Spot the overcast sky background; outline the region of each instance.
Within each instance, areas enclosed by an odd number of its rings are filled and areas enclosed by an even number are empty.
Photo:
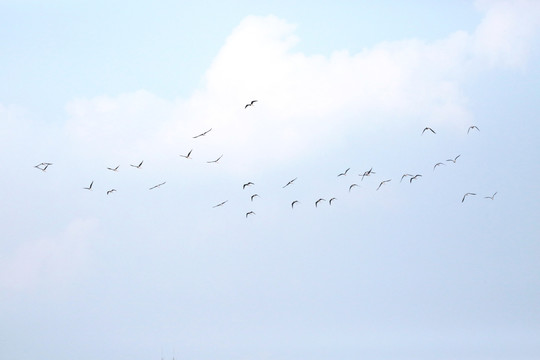
[[[0,148],[2,173],[0,183],[0,358],[7,359],[313,359],[536,359],[540,357],[540,190],[539,186],[540,2],[532,1],[369,2],[277,1],[271,4],[248,1],[192,3],[169,1],[142,4],[123,1],[27,1],[0,1]],[[54,163],[44,172],[33,167],[42,162]],[[417,180],[399,179],[405,174],[423,174]],[[358,176],[371,168],[376,174],[363,178]],[[421,133],[426,126],[437,131]],[[191,159],[181,158],[192,149]],[[192,138],[212,128],[204,137]],[[118,173],[106,169],[119,165]]]

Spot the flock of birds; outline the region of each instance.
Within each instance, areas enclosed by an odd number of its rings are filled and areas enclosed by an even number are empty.
[[[407,180],[411,183],[420,178],[423,174],[412,174],[406,173],[401,176],[400,181]],[[41,162],[33,167],[44,172],[54,164],[49,162]],[[319,198],[314,201],[314,206],[318,207],[321,202],[327,202],[330,206],[336,200],[336,196],[329,199]],[[361,181],[370,176],[376,174],[372,168],[359,174]],[[385,179],[380,182],[376,189],[377,192],[386,184],[392,181],[392,179]],[[213,130],[211,128],[192,137],[194,139],[205,136]],[[282,188],[286,188],[294,184],[297,179],[296,177],[283,184]],[[430,127],[426,127],[422,130],[421,135],[427,132],[434,134],[437,132]],[[471,192],[466,192],[461,199],[462,204],[468,196],[475,196],[478,194]],[[460,154],[445,161],[455,164],[462,154]],[[130,167],[141,169],[144,163],[144,159],[137,164],[130,164]],[[348,168],[337,175],[338,178],[347,176],[351,168]],[[255,183],[249,181],[241,186],[243,190],[255,185]],[[223,154],[213,160],[206,161],[207,164],[218,163],[223,156]],[[186,159],[191,159],[192,149],[186,154],[180,154],[179,156]],[[229,202],[226,200],[213,205],[213,208],[218,208],[223,206]],[[166,182],[162,182],[148,188],[148,190],[153,190],[166,184]],[[468,135],[471,130],[476,131],[481,131],[477,126],[473,125],[466,130]],[[89,185],[81,189],[93,191],[94,181],[91,181]],[[120,165],[114,167],[107,167],[107,170],[118,173]],[[252,100],[244,106],[244,110],[253,105],[259,100]],[[294,200],[290,203],[291,209],[300,204],[300,200]],[[260,196],[256,192],[250,196],[251,203]],[[245,212],[246,218],[257,214],[252,210]],[[484,196],[484,199],[494,200],[496,193],[495,191],[492,195]],[[356,183],[352,183],[347,190],[351,192],[354,188],[360,185]],[[438,162],[433,167],[434,172],[437,167],[447,165],[443,162]],[[106,191],[106,195],[110,195],[117,191],[113,188]]]

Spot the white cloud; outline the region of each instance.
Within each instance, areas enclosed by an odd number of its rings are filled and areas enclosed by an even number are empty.
[[[293,49],[298,40],[294,33],[295,26],[273,16],[263,17],[250,16],[243,20],[227,39],[205,76],[204,86],[186,100],[167,101],[143,91],[113,97],[78,100],[68,105],[68,133],[76,141],[98,151],[152,152],[158,154],[197,147],[208,157],[224,153],[235,169],[251,167],[262,162],[267,166],[308,154],[317,147],[329,145],[348,131],[377,126],[382,122],[396,123],[414,120],[417,127],[427,123],[450,127],[470,124],[471,116],[461,87],[469,76],[489,66],[518,67],[526,63],[529,49],[539,26],[538,3],[530,1],[505,2],[477,3],[487,13],[474,33],[458,31],[443,39],[430,43],[419,40],[407,40],[382,43],[356,54],[350,54],[346,51],[336,51],[329,56],[307,55]],[[212,140],[195,142],[191,136],[213,127]],[[253,106],[245,110],[243,105],[254,98],[260,101]]]
[[[5,255],[0,267],[0,288],[11,290],[27,290],[44,285],[61,284],[68,282],[75,278],[85,266],[89,255],[89,247],[88,240],[94,233],[97,224],[95,220],[85,219],[73,220],[58,236],[40,238],[36,240],[25,242],[13,251],[12,255]]]

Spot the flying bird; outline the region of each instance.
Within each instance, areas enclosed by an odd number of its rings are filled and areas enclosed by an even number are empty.
[[[130,166],[137,168],[140,168],[142,165],[144,161],[144,160],[142,161],[137,165],[130,164]]]
[[[346,176],[348,171],[351,169],[350,168],[346,169],[343,173],[341,173],[336,177],[345,176]]]
[[[445,161],[450,161],[454,163],[456,163],[457,159],[462,155],[458,155],[453,159],[448,159]]]
[[[251,102],[245,105],[245,109],[249,106],[251,106],[256,102],[259,100],[252,100]]]
[[[410,183],[413,183],[411,182],[419,177],[422,177],[422,175],[420,174],[416,174],[416,175],[411,177],[411,179],[409,179]]]
[[[494,200],[494,198],[497,193],[496,191],[492,196],[486,196],[483,198],[488,199]]]
[[[291,180],[285,185],[282,187],[284,188],[292,184],[297,178],[295,178]]]
[[[350,192],[353,187],[357,187],[359,185],[355,183],[351,185],[350,184],[349,191]]]
[[[89,186],[84,188],[84,189],[89,190],[91,190],[93,185],[93,180]]]
[[[112,189],[110,190],[109,190],[105,193],[108,195],[114,192],[116,192],[116,189]]]
[[[477,129],[475,130],[480,131],[478,127],[474,125],[473,125],[469,127],[467,133],[468,135],[470,131],[472,129]]]
[[[193,137],[194,139],[205,135],[213,129],[211,127],[210,129],[200,134]]]
[[[463,203],[466,197],[470,195],[476,195],[476,193],[467,193],[463,196],[462,200],[462,204]]]
[[[250,182],[243,184],[243,189],[244,189],[248,186],[254,185],[254,182],[253,184],[250,180]]]
[[[35,166],[34,167],[44,172],[45,172],[49,165],[47,164],[42,164],[44,163],[40,164],[39,164]],[[46,166],[43,168],[39,167],[41,166],[44,165]]]
[[[423,131],[422,132],[422,136],[424,132],[428,130],[432,132],[433,134],[437,134],[436,133],[433,129],[429,127],[425,127]]]
[[[225,204],[225,202],[226,204],[228,200],[226,200],[212,207],[214,208],[219,207]]]
[[[107,169],[112,171],[117,172],[119,167],[119,165],[114,168],[107,167]]]
[[[301,203],[297,200],[293,201],[291,204],[291,208],[294,209],[294,205],[298,203]]]
[[[261,197],[257,194],[253,194],[250,199],[251,199],[252,202],[254,198],[257,197]]]
[[[191,156],[192,150],[192,149],[186,154],[188,155],[178,155],[187,159],[191,159],[190,154]]]
[[[151,190],[161,186],[165,184],[167,182],[164,182],[153,186],[150,188],[148,189]]]
[[[216,159],[211,161],[207,161],[207,163],[216,163],[221,159],[223,155],[220,156]]]
[[[245,214],[246,218],[250,215],[257,215],[252,211],[250,211]]]
[[[411,177],[414,175],[410,174],[406,174],[402,175],[402,176],[400,180],[401,183],[403,179],[403,178],[407,177]]]
[[[362,176],[361,182],[362,180],[363,182],[363,178],[367,176],[371,176],[369,175],[374,174],[376,173],[373,170],[373,168],[371,168],[367,171],[366,171],[361,175],[358,176]]]
[[[325,199],[321,198],[320,198],[315,202],[315,206],[317,207],[319,202],[322,201],[327,201]]]
[[[336,198],[334,197],[329,200],[329,205],[332,205],[332,201],[336,200]]]
[[[444,163],[440,162],[436,164],[435,164],[433,168],[433,171],[435,171],[435,169],[437,166],[446,165]]]
[[[384,184],[391,181],[391,179],[387,179],[389,180],[385,180],[381,182],[376,190],[380,190],[378,189]]]

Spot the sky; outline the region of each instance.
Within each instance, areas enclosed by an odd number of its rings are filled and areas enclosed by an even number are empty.
[[[141,2],[0,0],[0,148],[2,173],[0,187],[0,359],[310,359],[536,359],[540,357],[540,211],[539,168],[540,3],[536,1],[344,1],[334,4],[324,1]]]

